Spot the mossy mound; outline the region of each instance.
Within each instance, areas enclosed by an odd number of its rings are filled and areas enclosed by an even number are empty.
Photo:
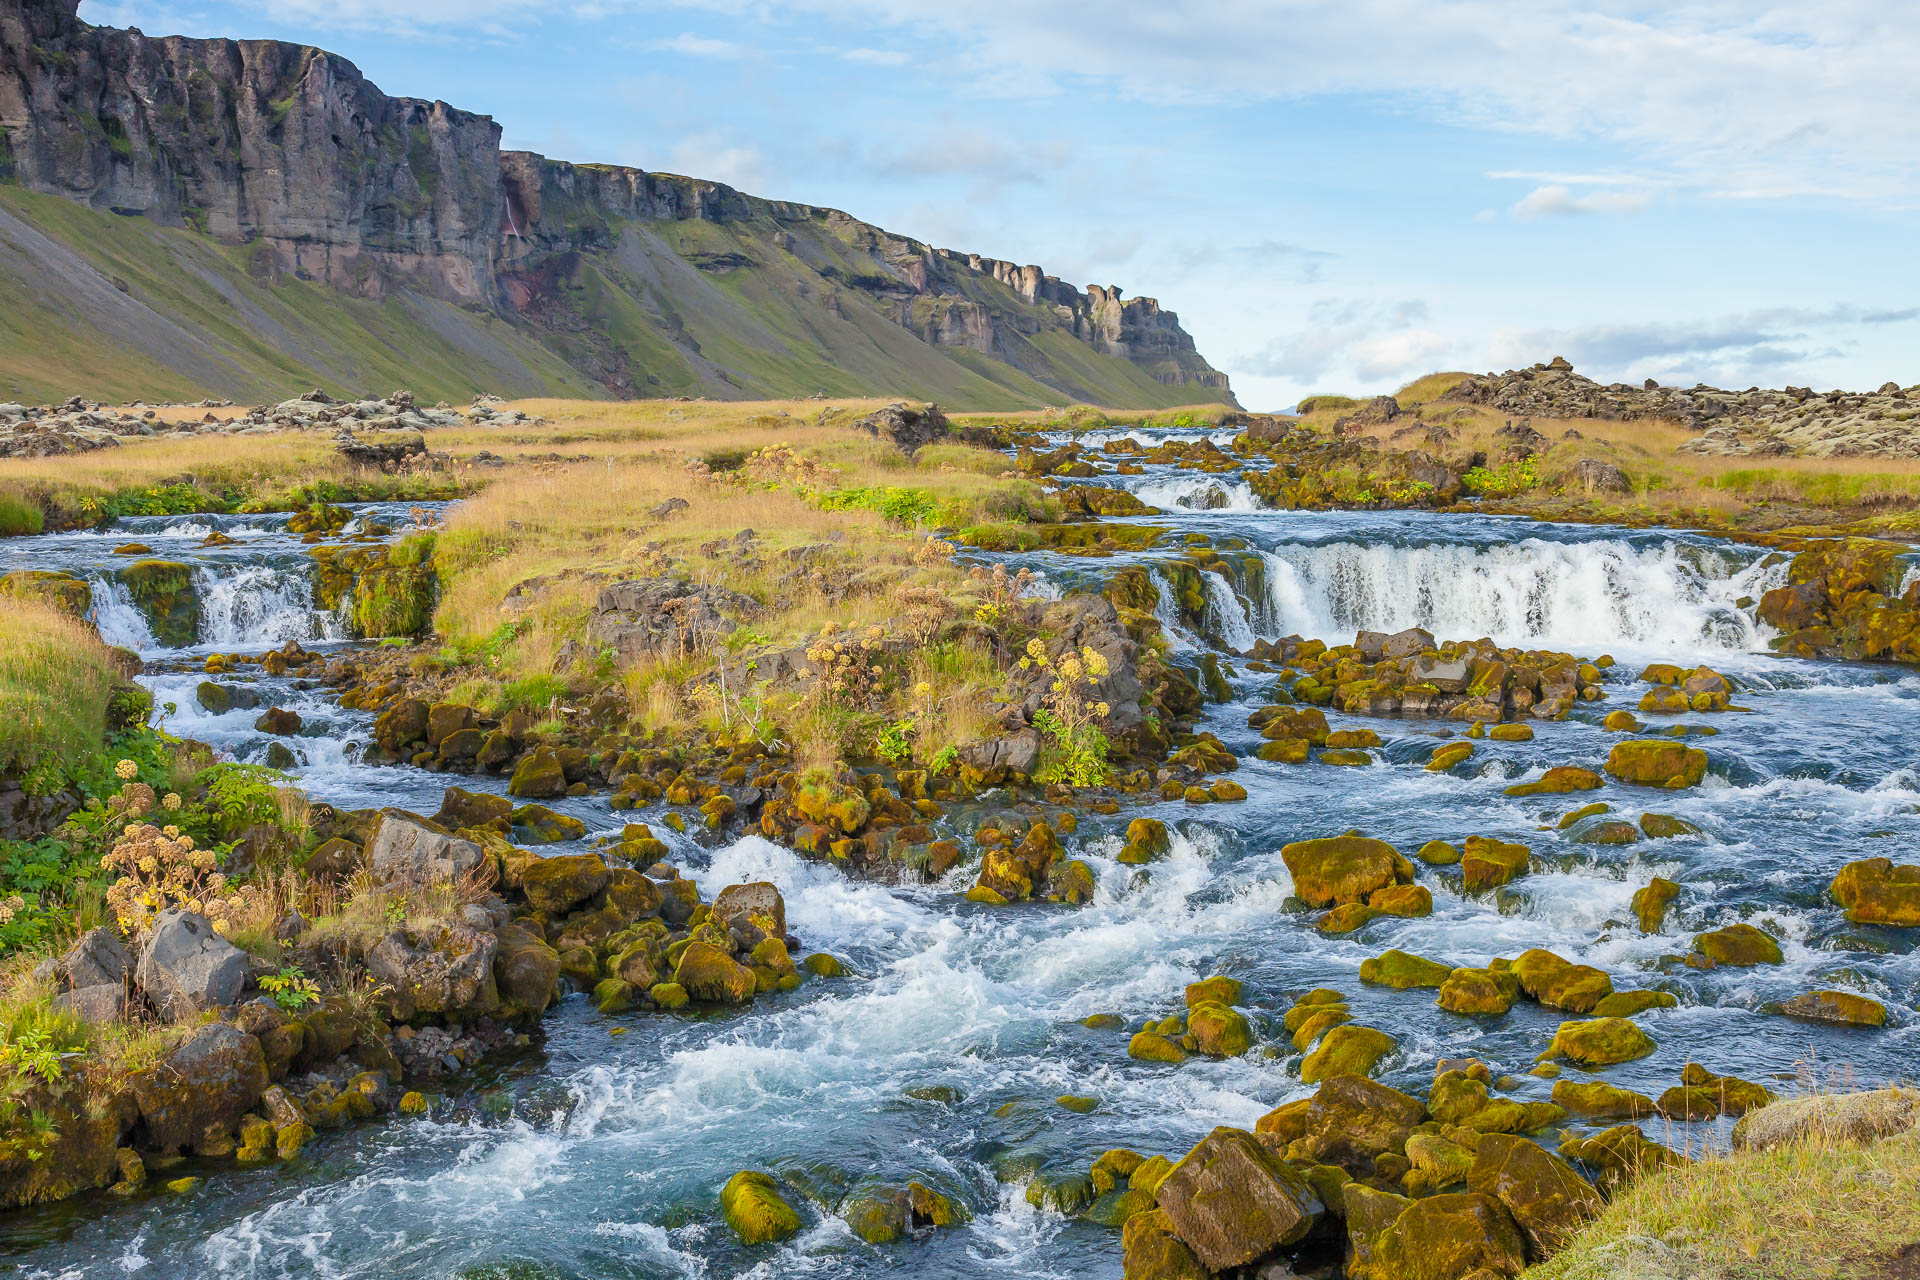
[[[720,1192],[720,1204],[723,1217],[744,1245],[755,1245],[776,1242],[797,1233],[801,1224],[798,1212],[782,1197],[774,1180],[767,1174],[755,1171],[741,1171],[731,1177]]]
[[[1783,963],[1783,955],[1777,939],[1750,924],[1740,923],[1697,935],[1693,944],[1693,952],[1716,966],[1751,967],[1763,964],[1776,965]]]
[[[1506,795],[1521,797],[1546,794],[1565,794],[1596,789],[1604,786],[1604,780],[1592,770],[1574,766],[1555,766],[1547,770],[1540,779],[1506,788]]]
[[[1301,1078],[1304,1083],[1312,1084],[1339,1076],[1370,1076],[1377,1064],[1397,1047],[1398,1039],[1378,1029],[1357,1025],[1342,1025],[1330,1029],[1321,1040],[1317,1048],[1304,1059],[1301,1065]]]
[[[1839,872],[1829,886],[1829,894],[1844,910],[1848,920],[1857,924],[1872,924],[1900,927],[1920,927],[1920,865],[1895,865],[1890,858],[1876,857],[1848,863]]]
[[[1504,885],[1526,874],[1531,867],[1531,854],[1528,846],[1480,836],[1470,836],[1465,842],[1461,864],[1465,887],[1470,892],[1481,892]]]
[[[191,646],[197,641],[200,613],[200,603],[194,587],[192,566],[184,563],[155,559],[143,559],[119,568],[115,576],[125,588],[131,600],[145,616],[156,640],[163,645],[174,648]]]
[[[1450,966],[1396,949],[1392,949],[1363,961],[1358,974],[1362,981],[1399,990],[1418,988],[1440,988],[1454,970]]]
[[[1697,786],[1705,776],[1708,760],[1706,752],[1673,740],[1631,739],[1614,744],[1605,766],[1606,772],[1617,780],[1628,784],[1676,790]]]
[[[1283,846],[1281,853],[1293,880],[1295,894],[1316,908],[1365,902],[1375,891],[1397,883],[1411,883],[1415,875],[1411,863],[1386,842],[1355,835],[1298,841]]]
[[[1563,1057],[1583,1066],[1596,1067],[1615,1065],[1647,1056],[1655,1050],[1656,1044],[1640,1027],[1629,1019],[1615,1017],[1561,1023],[1548,1049],[1539,1056],[1542,1061]]]

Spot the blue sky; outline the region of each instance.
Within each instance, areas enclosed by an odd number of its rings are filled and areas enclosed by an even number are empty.
[[[754,193],[827,205],[939,245],[1039,265],[1075,283],[1109,283],[1172,307],[1250,407],[1283,408],[1310,391],[1382,392],[1436,368],[1502,369],[1563,354],[1601,380],[1866,387],[1920,382],[1920,6],[1877,0],[1708,0],[1663,4],[1599,0],[1109,0],[936,0],[263,0],[257,3],[84,0],[84,19],[162,34],[278,38],[322,45],[350,58],[387,92],[440,99],[496,117],[509,147],[721,179]]]

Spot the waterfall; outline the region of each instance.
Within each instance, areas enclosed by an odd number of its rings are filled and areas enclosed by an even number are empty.
[[[1500,643],[1592,652],[1609,647],[1749,651],[1763,649],[1771,631],[1735,603],[1784,582],[1784,564],[1761,568],[1758,559],[1744,563],[1719,551],[1671,544],[1642,548],[1621,540],[1561,542],[1530,538],[1518,542],[1486,546],[1439,544],[1412,546],[1344,541],[1282,545],[1266,553],[1273,624],[1278,634],[1295,632],[1333,642],[1348,640],[1360,629],[1391,631],[1419,625],[1445,640],[1491,636]]]
[[[1160,508],[1206,512],[1246,513],[1266,510],[1244,480],[1223,478],[1204,474],[1146,478],[1128,487],[1143,502]]]
[[[1230,583],[1220,574],[1203,571],[1200,576],[1208,596],[1206,621],[1208,632],[1226,648],[1237,652],[1251,649],[1256,640],[1255,632],[1249,623],[1245,609]]]
[[[1181,619],[1171,588],[1161,573],[1156,570],[1149,575],[1156,591],[1154,614],[1174,651],[1185,651],[1198,647],[1193,636]]]
[[[97,575],[89,578],[91,597],[91,617],[104,643],[145,653],[161,648],[153,633],[147,616],[135,603],[125,584],[111,576]]]
[[[310,579],[304,570],[260,565],[249,565],[223,571],[203,567],[195,572],[195,584],[201,606],[200,643],[226,648],[253,649],[273,647],[289,640],[304,641],[344,638],[345,631],[337,615],[317,611],[312,603]]]

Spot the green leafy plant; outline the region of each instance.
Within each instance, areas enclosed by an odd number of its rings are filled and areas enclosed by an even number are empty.
[[[291,1011],[319,1003],[321,998],[318,986],[298,965],[287,965],[275,974],[263,976],[259,980],[259,986],[270,995],[280,1008]]]
[[[20,1029],[0,1047],[0,1061],[10,1065],[17,1074],[34,1076],[47,1083],[52,1083],[63,1076],[62,1051],[49,1031],[38,1027]]]
[[[1539,482],[1537,460],[1531,456],[1502,464],[1496,468],[1474,467],[1462,477],[1462,485],[1468,492],[1485,497],[1502,497],[1513,496],[1533,489]]]
[[[954,767],[957,762],[958,754],[957,748],[952,745],[947,745],[935,753],[928,763],[929,772],[936,774],[948,771]]]
[[[892,763],[900,763],[910,758],[912,750],[911,736],[915,722],[909,718],[884,724],[875,736],[875,751],[880,758]]]

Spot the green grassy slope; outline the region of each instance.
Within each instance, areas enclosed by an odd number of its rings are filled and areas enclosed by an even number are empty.
[[[1036,310],[990,277],[966,277],[958,300],[885,291],[880,250],[853,231],[821,221],[638,222],[607,228],[610,251],[575,255],[556,286],[559,309],[586,324],[537,323],[398,290],[376,303],[277,272],[265,251],[84,207],[60,198],[0,184],[0,341],[0,399],[49,402],[75,393],[100,400],[230,398],[243,402],[273,400],[317,386],[339,395],[409,388],[428,400],[460,401],[484,390],[507,396],[604,396],[607,369],[621,367],[638,394],[746,399],[811,394],[912,396],[963,409],[1017,409],[1081,401],[1115,407],[1160,408],[1218,398],[1205,387],[1163,384],[1127,359],[1100,354],[1062,329],[1033,323]],[[916,329],[969,302],[992,310],[999,339],[993,353],[932,343],[899,322],[903,308]]]
[[[319,283],[264,275],[258,257],[247,246],[224,246],[192,232],[91,210],[57,197],[0,186],[0,292],[12,305],[0,309],[0,396],[31,401],[81,394],[98,399],[225,396],[244,401],[274,399],[317,385],[339,395],[408,387],[428,399],[462,400],[478,392],[592,396],[604,393],[536,339],[500,318],[400,292],[376,302],[350,297]]]

